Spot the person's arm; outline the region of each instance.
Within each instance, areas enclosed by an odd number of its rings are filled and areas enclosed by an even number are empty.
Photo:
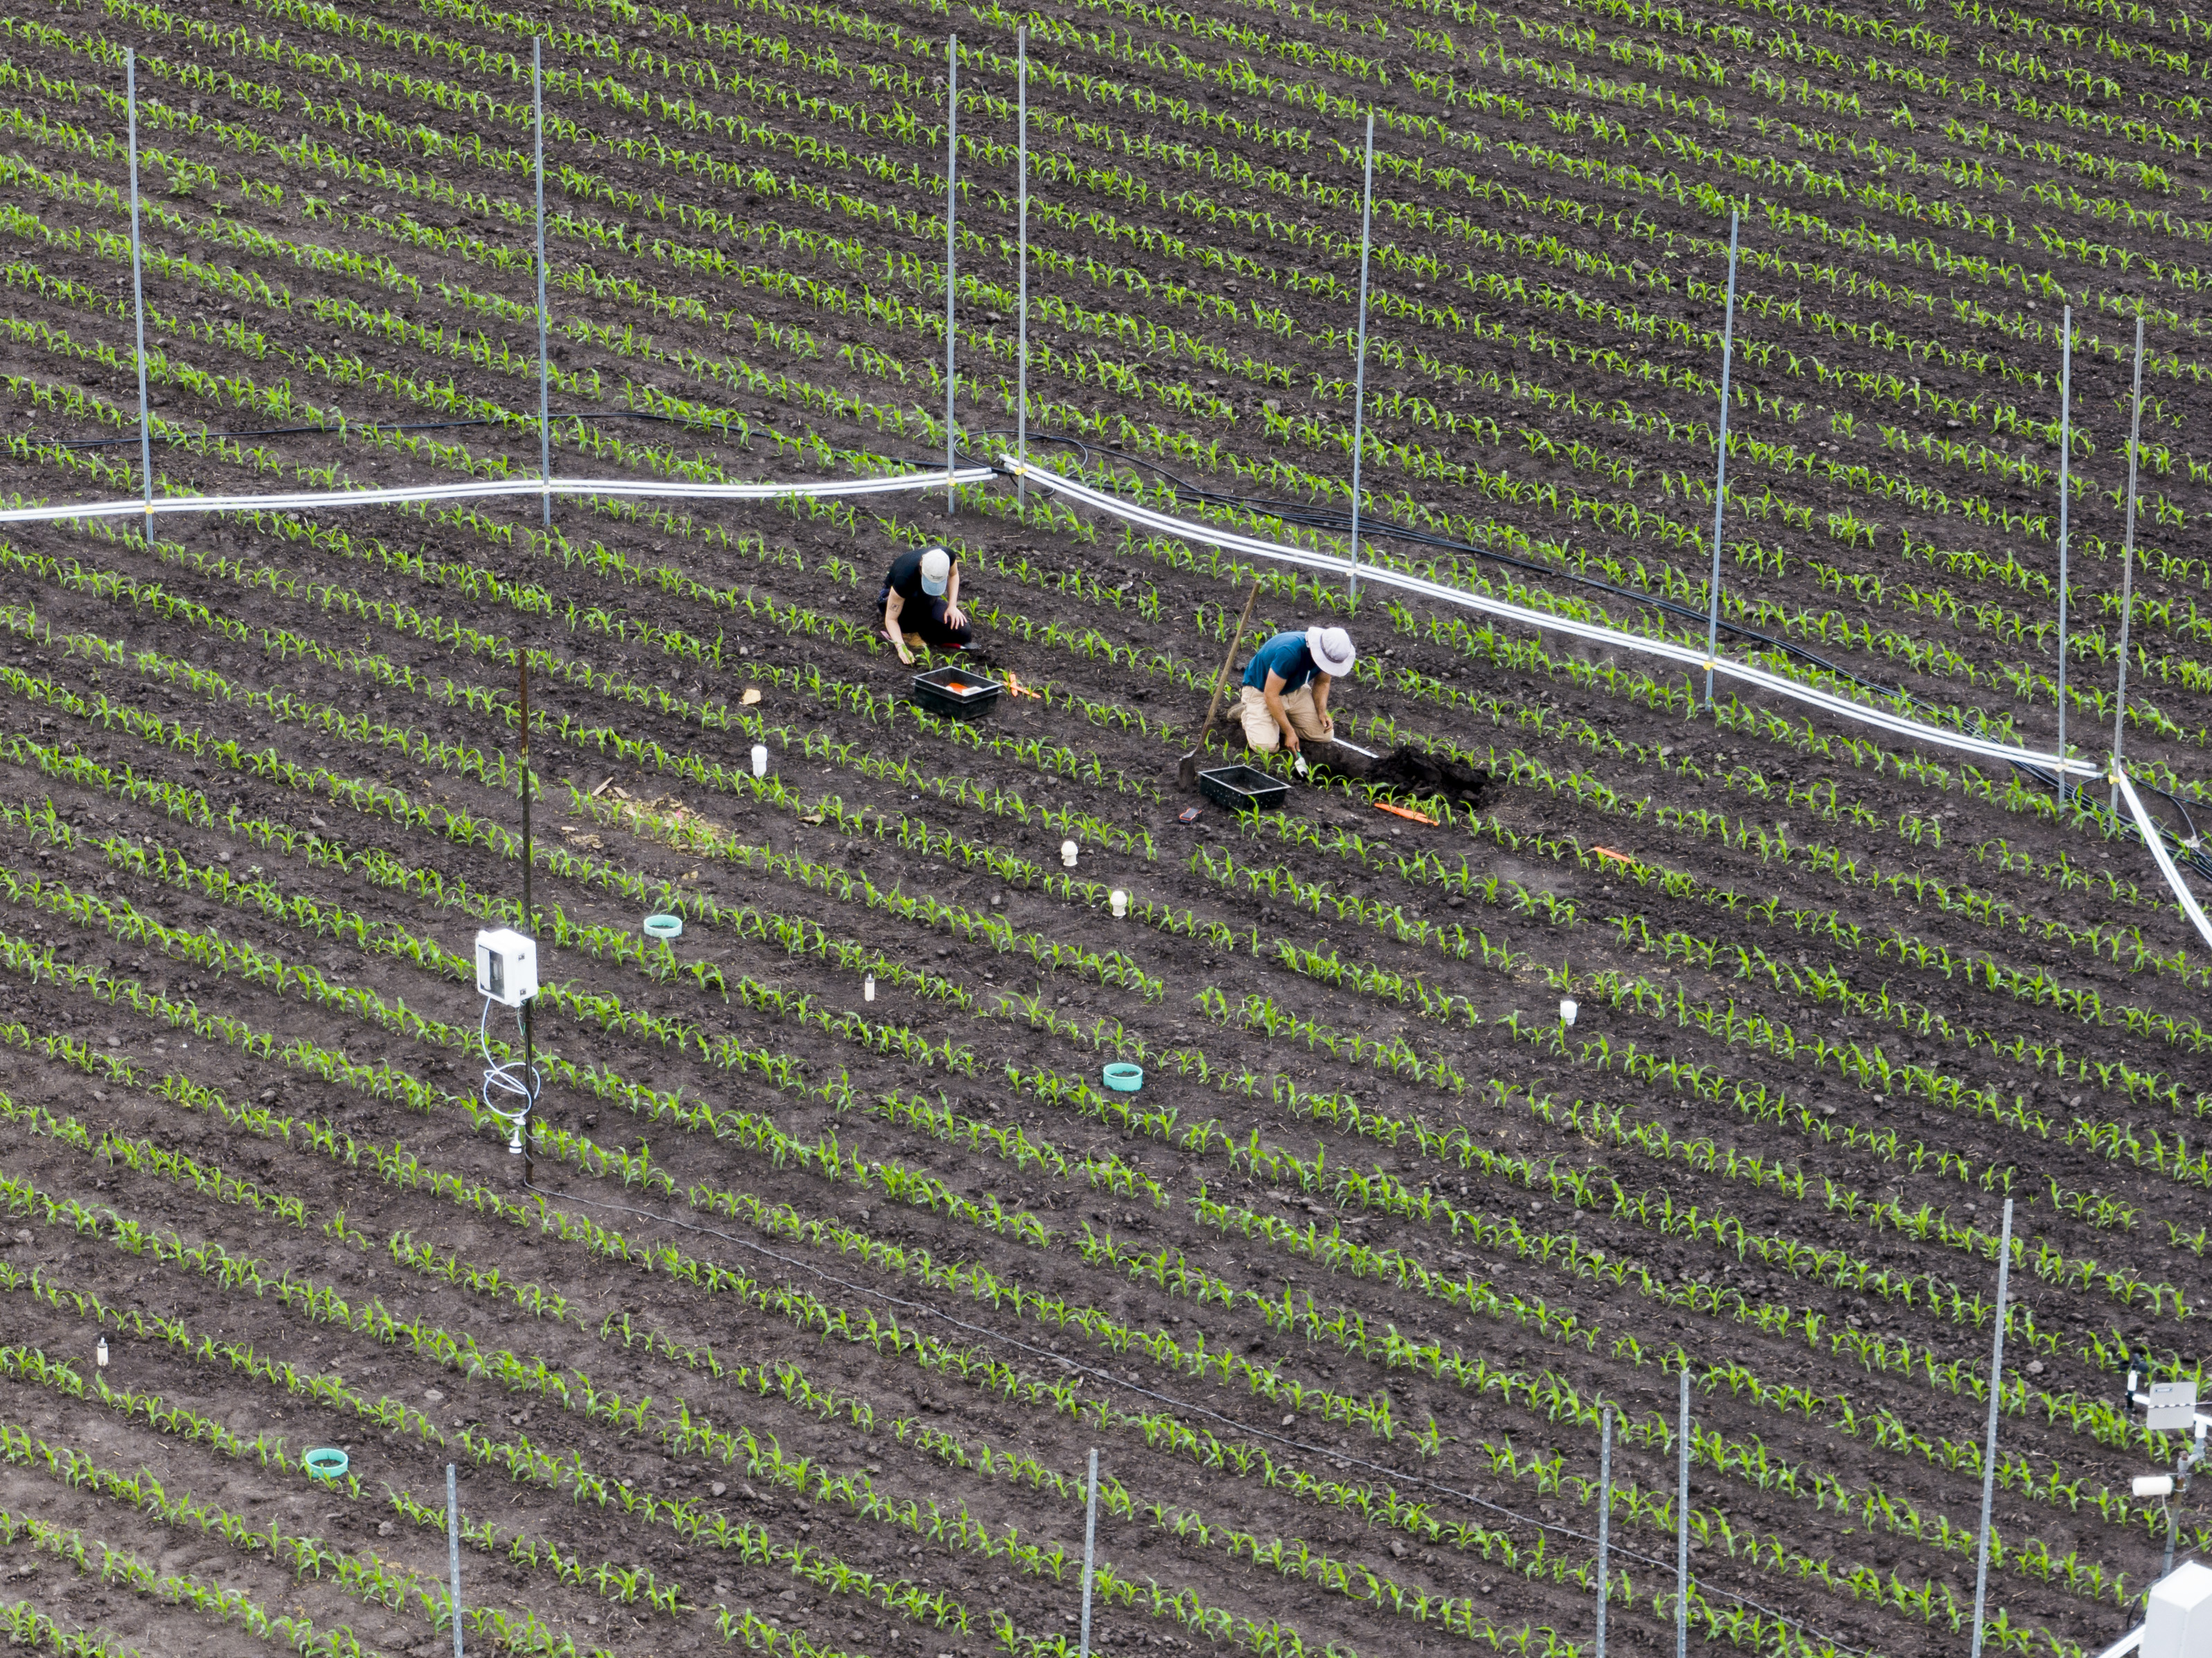
[[[1314,697],[1316,722],[1322,732],[1333,739],[1333,722],[1328,712],[1328,701],[1333,679],[1331,675],[1317,671],[1316,675]]]
[[[1267,674],[1263,689],[1263,700],[1271,716],[1274,720],[1285,744],[1294,752],[1299,749],[1300,738],[1282,702],[1282,694],[1286,683],[1283,676],[1271,670]]]
[[[912,665],[914,659],[905,643],[898,619],[903,609],[903,596],[893,589],[887,598],[884,615],[884,629],[900,661],[906,665]]]
[[[961,565],[956,561],[951,564],[945,600],[946,621],[954,627],[965,625],[966,617],[957,603],[961,583]]]

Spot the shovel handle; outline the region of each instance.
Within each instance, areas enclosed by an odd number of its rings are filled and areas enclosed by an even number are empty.
[[[1202,751],[1216,716],[1233,660],[1255,604],[1260,584],[1257,575],[1216,680],[1206,718],[1195,751]]]

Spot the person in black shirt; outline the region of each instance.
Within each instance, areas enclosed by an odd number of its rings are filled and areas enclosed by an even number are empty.
[[[944,548],[933,546],[921,550],[908,550],[894,562],[885,579],[881,595],[884,631],[902,664],[913,665],[912,646],[926,643],[937,649],[961,649],[973,638],[967,617],[958,604],[960,568]]]

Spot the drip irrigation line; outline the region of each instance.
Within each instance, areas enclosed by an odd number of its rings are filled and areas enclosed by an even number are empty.
[[[1363,513],[1358,520],[1361,533],[1371,539],[1380,536],[1432,550],[1462,555],[1606,595],[1667,616],[1703,625],[1710,622],[1707,613],[1672,599],[1626,588],[1613,583]],[[1304,528],[1345,534],[1350,526],[1350,513],[1309,503],[1279,501],[1207,489],[1148,459],[1111,446],[1055,434],[1031,432],[1030,441],[1071,446],[1086,458],[1100,454],[1155,473],[1182,495],[1199,501],[1249,511]],[[1793,641],[1723,618],[1718,628],[1744,643],[1800,661],[1877,698],[1943,720],[1941,710],[1904,688],[1873,680]],[[2140,840],[2137,824],[2091,799],[2085,786],[2030,762],[2010,759],[2005,762],[2029,780],[2056,793],[2123,840]],[[2186,836],[2172,835],[2180,847],[2180,860],[2202,877],[2212,879],[2212,855],[2200,849],[2194,818],[2183,799],[2170,791],[2137,779],[2137,787],[2170,802],[2189,829]],[[982,457],[969,455],[974,464],[992,464]]]
[[[624,1214],[726,1242],[854,1294],[945,1322],[981,1340],[1012,1348],[1041,1362],[1156,1401],[1176,1412],[1221,1424],[1243,1436],[1258,1438],[1339,1466],[1360,1468],[1402,1484],[1423,1486],[1526,1527],[1595,1546],[1597,1539],[1570,1527],[1527,1515],[1424,1475],[1410,1473],[1358,1456],[1304,1443],[1273,1430],[1251,1426],[1222,1412],[1182,1400],[987,1327],[969,1322],[927,1303],[914,1301],[880,1288],[866,1287],[809,1262],[787,1256],[757,1242],[716,1228],[628,1205],[545,1188],[526,1177],[520,1184],[540,1197]],[[1790,1614],[1717,1584],[1713,1592],[1854,1658],[1875,1658],[1869,1649],[1850,1645]],[[1614,1545],[1611,1552],[1635,1563],[1665,1570],[1668,1562]]]

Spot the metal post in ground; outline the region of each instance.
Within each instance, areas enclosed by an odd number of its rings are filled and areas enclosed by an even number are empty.
[[[532,892],[532,789],[528,760],[530,721],[528,658],[526,646],[518,651],[521,817],[522,931],[535,940],[537,931]],[[526,1092],[520,1119],[510,1150],[525,1155],[525,1180],[534,1183],[534,1159],[531,1151],[531,1119],[536,1092],[529,1086],[533,1073],[534,996],[520,1004],[519,1021],[523,1046],[523,1078]]]
[[[1595,1620],[1595,1658],[1605,1658],[1609,1594],[1609,1546],[1613,1411],[1609,1406],[1602,1412],[1601,1432],[1601,1471],[1596,1567],[1598,1579]]]
[[[447,1512],[453,1628],[453,1649],[455,1658],[463,1658],[464,1646],[462,1612],[459,1534],[456,1467],[449,1462],[447,1471]]]
[[[945,424],[946,512],[949,518],[956,512],[955,488],[951,477],[956,461],[954,414],[956,349],[957,165],[957,33],[948,35],[948,101],[947,111],[945,305]]]
[[[1079,1658],[1089,1658],[1091,1648],[1091,1607],[1097,1505],[1098,1453],[1095,1447],[1090,1450],[1079,1633]]]
[[[2129,646],[2132,604],[2132,567],[2137,506],[2137,484],[2144,345],[2144,320],[2139,314],[2136,331],[2132,413],[2128,464],[2123,586],[2118,653],[2119,659],[2112,764],[2116,772],[2123,759]],[[2112,786],[2107,809],[2117,815],[2119,790],[2116,780]]]
[[[1705,700],[1708,710],[1713,706],[1714,666],[1717,652],[1717,631],[1721,609],[1722,544],[1732,355],[1732,341],[1739,234],[1739,214],[1732,210],[1717,444],[1712,550],[1709,603],[1708,659]]]
[[[127,137],[133,298],[137,346],[137,361],[143,495],[146,509],[144,526],[149,544],[152,539],[151,513],[153,486],[150,452],[150,422],[143,282],[142,235],[136,123],[135,48],[125,47]]]
[[[2057,752],[2062,761],[2068,757],[2067,724],[2068,605],[2069,507],[2071,305],[2064,308],[2062,327],[2062,393],[2059,489],[2057,649]],[[2062,768],[2058,778],[2059,799],[2063,805],[2069,791],[2067,774]]]
[[[1685,1354],[1680,1376],[1680,1399],[1678,1428],[1678,1485],[1676,1507],[1677,1534],[1677,1594],[1675,1609],[1676,1658],[1687,1658],[1689,1572],[1689,1518],[1691,1447],[1691,1383],[1688,1360]]]
[[[1355,410],[1352,482],[1349,596],[1352,609],[1356,611],[1358,574],[1361,482],[1364,445],[1364,386],[1370,263],[1374,153],[1374,116],[1371,109],[1367,119],[1358,297],[1356,326]]]
[[[2003,1207],[1998,1263],[1994,1341],[1985,1436],[1976,1586],[1970,1658],[1980,1658],[1983,1643],[1997,1435],[2002,1400],[2002,1377],[2013,1206],[2008,1197]]]
[[[533,112],[535,138],[536,243],[538,327],[540,352],[540,409],[541,476],[546,486],[542,497],[542,525],[550,531],[551,525],[549,322],[547,293],[542,77],[542,38],[533,38]]]
[[[1018,463],[1026,462],[1027,367],[1027,239],[1028,170],[1026,137],[1026,27],[1021,26],[1017,30],[1018,124],[1017,160],[1018,172],[1018,397],[1016,456]],[[1017,472],[1017,502],[1025,504],[1025,484],[1022,474]]]

